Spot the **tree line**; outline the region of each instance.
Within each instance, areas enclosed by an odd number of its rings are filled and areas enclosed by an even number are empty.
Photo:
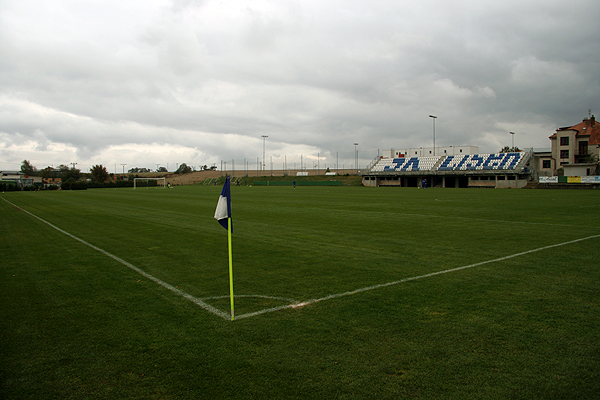
[[[146,168],[140,168],[136,167],[128,170],[128,173],[139,173],[162,172],[169,172],[164,166],[159,166],[154,172],[150,169]],[[196,171],[195,167],[189,166],[185,163],[181,163],[178,167],[174,173],[179,174],[183,174],[190,173]],[[199,166],[199,171],[212,170],[216,170],[217,166],[212,166],[210,167],[206,165]]]
[[[105,166],[101,165],[95,165],[91,167],[88,173],[84,173],[79,169],[75,167],[75,163],[70,166],[62,164],[56,168],[49,166],[43,169],[39,170],[28,160],[22,160],[20,171],[26,175],[31,176],[37,176],[46,179],[61,179],[61,189],[87,189],[88,187],[127,186],[133,186],[133,179],[140,176],[137,173],[154,172],[146,168],[131,168],[128,172],[127,180],[123,175],[117,175],[115,180],[114,174],[108,172]],[[194,169],[183,162],[174,173],[179,174],[193,173]],[[169,172],[163,167],[159,167],[155,172]],[[210,167],[203,165],[202,170],[216,169],[216,167]],[[9,185],[5,183],[3,189],[10,190]],[[156,185],[156,182],[151,181],[147,184],[150,186]]]
[[[22,160],[20,171],[25,174],[31,176],[39,176],[43,178],[61,178],[62,182],[72,178],[77,181],[85,175],[80,169],[76,168],[74,163],[71,167],[63,164],[55,168],[49,166],[43,169],[39,170],[28,160]],[[89,172],[93,180],[99,182],[105,182],[112,174],[108,173],[105,166],[100,165],[93,165]],[[169,172],[165,167],[158,167],[155,171],[145,168],[134,167],[128,170],[129,174],[160,172]],[[194,167],[189,166],[185,163],[181,163],[174,173],[179,174],[186,174],[195,171]],[[203,165],[199,170],[215,170],[215,166],[210,167]]]

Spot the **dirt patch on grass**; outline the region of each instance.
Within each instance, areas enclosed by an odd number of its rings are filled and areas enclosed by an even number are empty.
[[[221,176],[221,171],[197,171],[186,174],[169,174],[165,175],[167,182],[174,186],[184,185],[188,185],[201,183],[210,178],[217,178]]]

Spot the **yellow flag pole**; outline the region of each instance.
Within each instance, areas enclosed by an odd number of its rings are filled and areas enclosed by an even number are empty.
[[[230,294],[231,316],[231,321],[235,320],[234,319],[234,303],[233,280],[233,275],[232,252],[232,227],[231,218],[228,218],[228,240],[229,262],[229,270],[230,290]]]

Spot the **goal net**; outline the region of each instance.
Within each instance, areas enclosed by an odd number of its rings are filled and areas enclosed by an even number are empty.
[[[166,178],[162,177],[163,178],[134,178],[134,191],[138,186],[138,181],[145,181],[147,182],[145,186],[147,189],[150,185],[149,186],[150,181],[154,181],[156,182],[156,186],[154,187],[159,188],[159,184],[162,180],[162,188],[166,188]]]

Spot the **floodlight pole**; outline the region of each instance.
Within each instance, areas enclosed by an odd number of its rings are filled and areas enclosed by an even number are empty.
[[[515,133],[513,132],[508,132],[511,134],[512,140],[512,147],[511,151],[514,151],[514,137]]]
[[[120,164],[123,168],[123,176],[124,174],[124,167],[128,164]]]
[[[433,154],[435,157],[435,121],[437,118],[437,116],[431,115],[429,115],[430,119],[431,117],[433,121]]]
[[[358,153],[357,149],[358,143],[354,143],[355,149],[355,162],[356,172],[358,175]]]
[[[265,169],[266,164],[265,163],[265,157],[266,141],[267,135],[263,135],[261,136],[263,139],[263,156],[262,171],[266,170]]]

